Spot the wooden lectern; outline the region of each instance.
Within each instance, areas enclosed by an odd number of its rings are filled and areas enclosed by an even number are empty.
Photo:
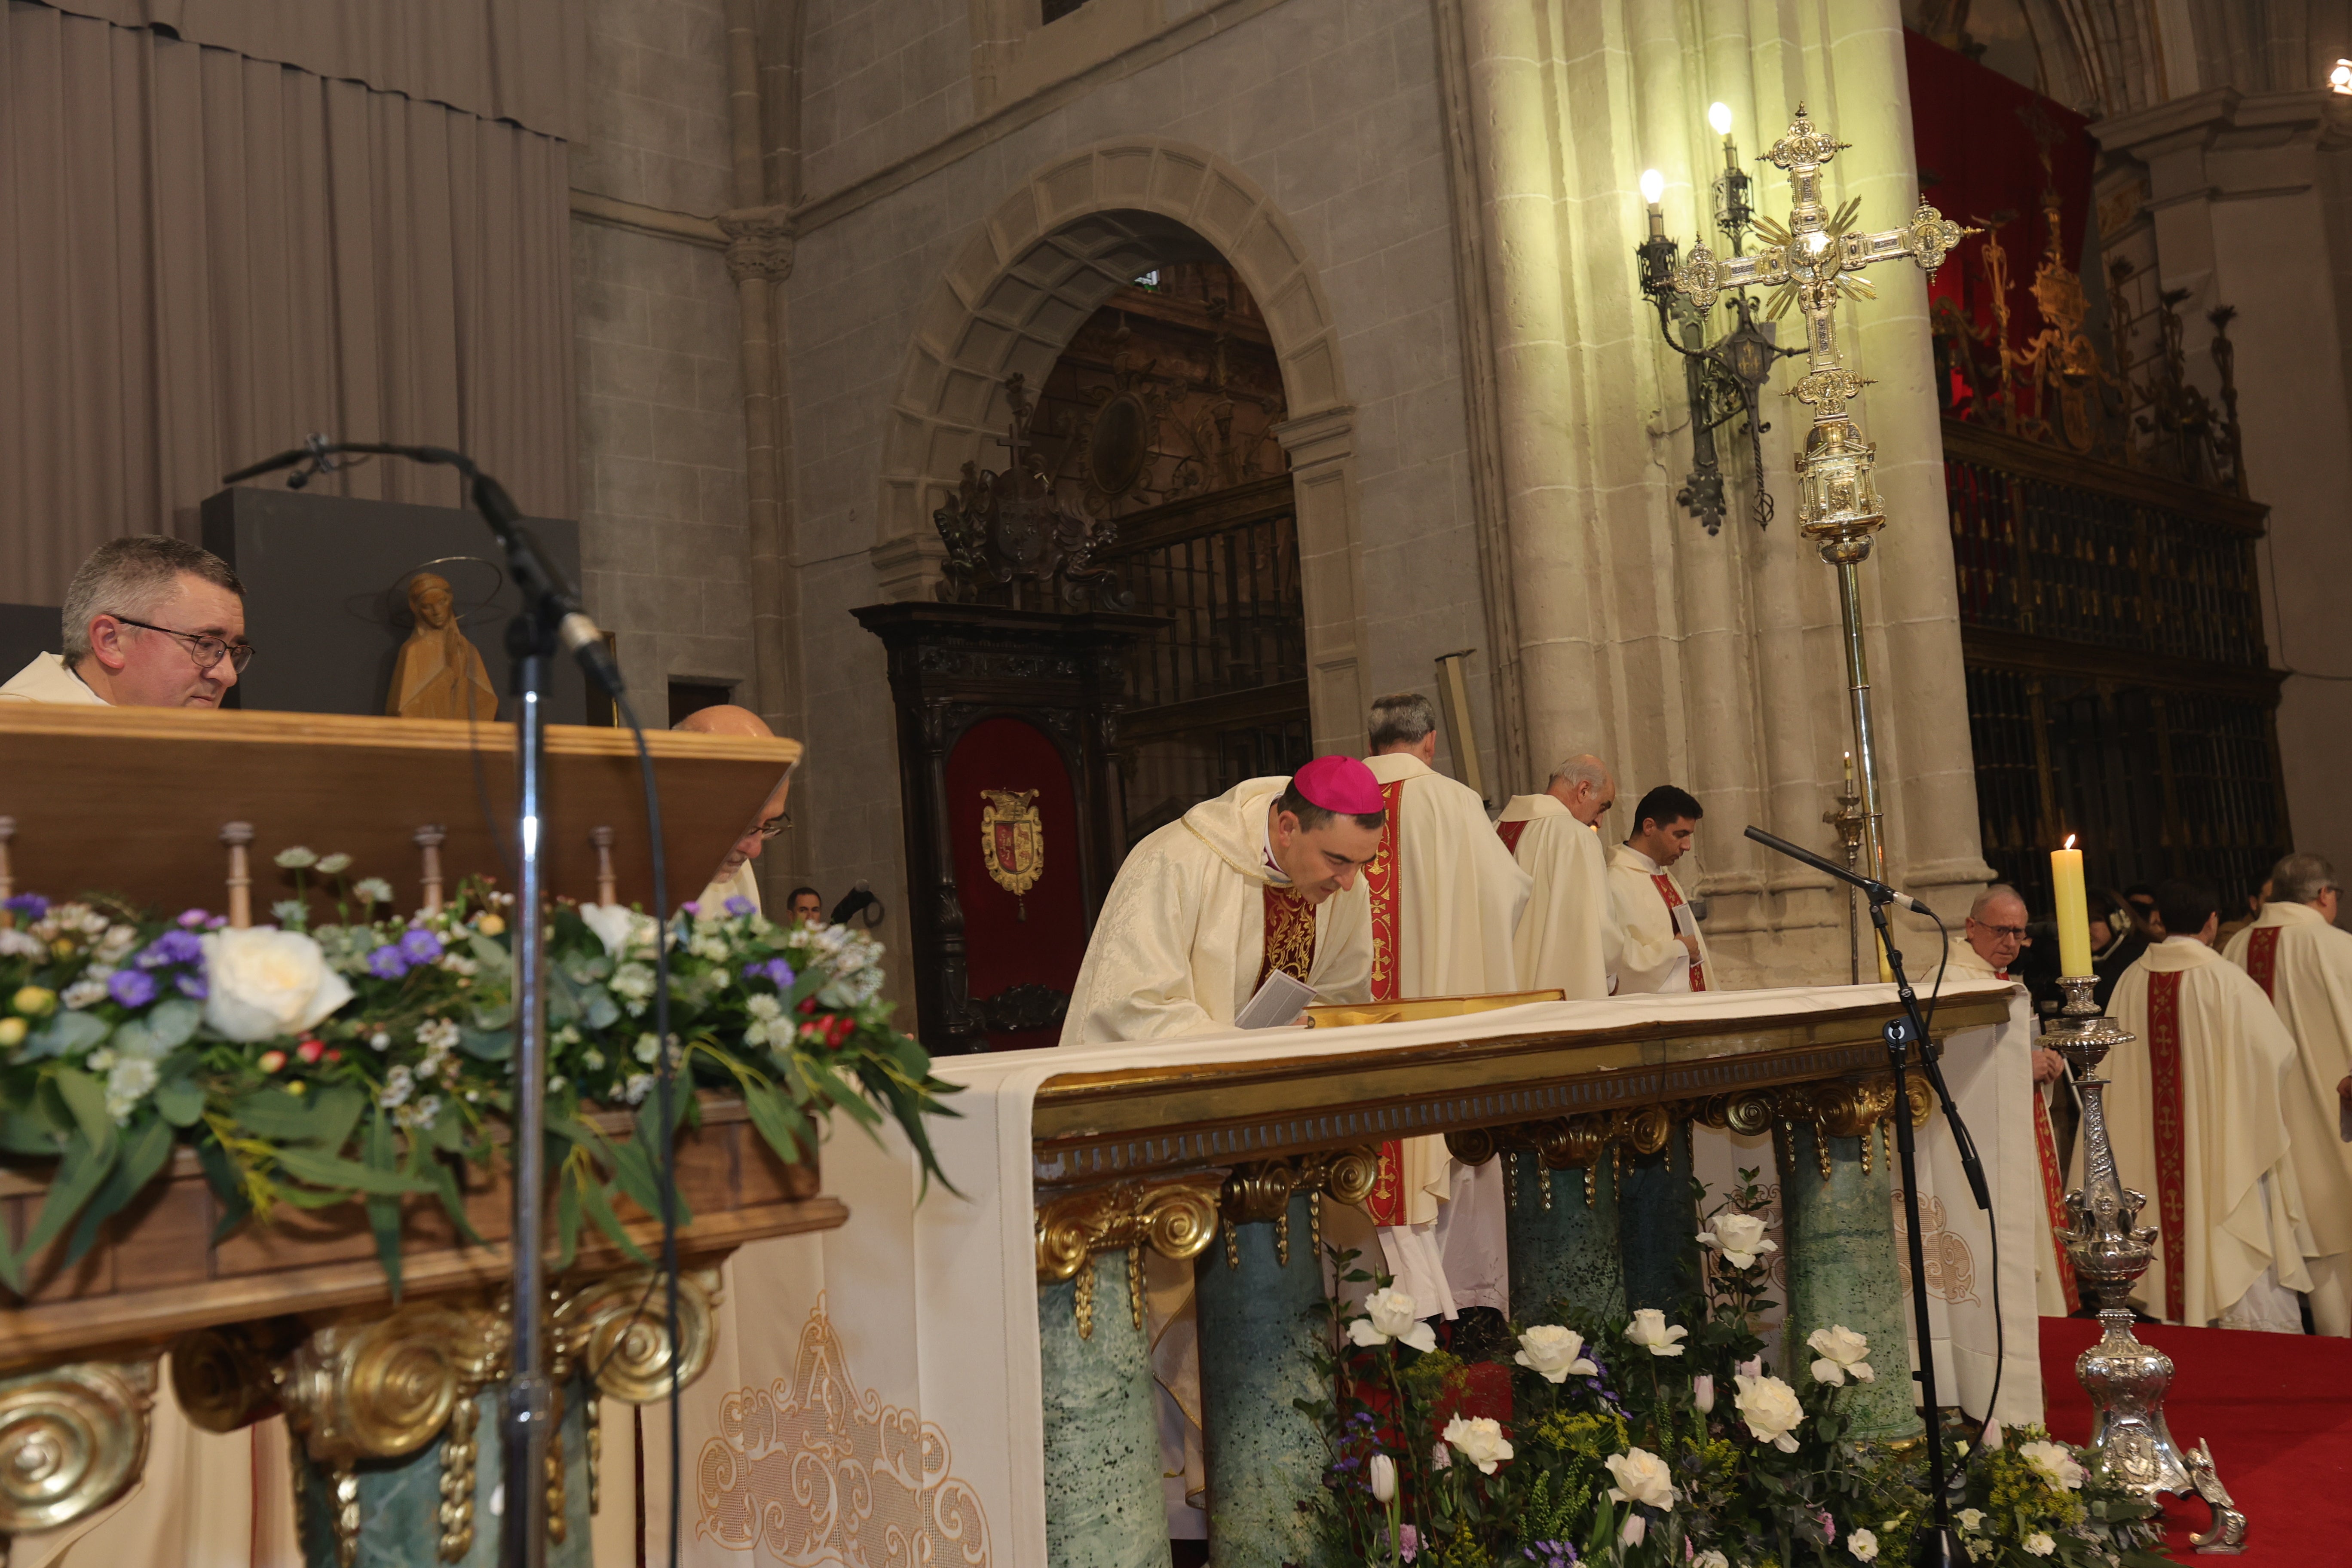
[[[470,1172],[465,1207],[487,1246],[464,1246],[433,1200],[412,1200],[403,1224],[405,1293],[394,1302],[357,1205],[286,1215],[217,1237],[215,1199],[185,1145],[71,1271],[50,1255],[27,1261],[27,1298],[0,1316],[0,1540],[69,1525],[122,1495],[143,1465],[160,1352],[170,1350],[174,1395],[197,1426],[228,1432],[283,1411],[299,1438],[298,1525],[309,1563],[352,1568],[365,1530],[371,1563],[493,1563],[499,1533],[487,1515],[499,1466],[477,1460],[505,1353],[509,1190],[495,1173]],[[384,877],[411,908],[469,875],[504,876],[514,764],[511,726],[321,715],[0,704],[0,892],[112,893],[152,909],[268,907],[279,848],[351,853],[355,875]],[[594,1506],[597,1395],[644,1404],[666,1395],[673,1359],[690,1380],[710,1358],[717,1265],[746,1241],[841,1226],[846,1210],[818,1194],[815,1166],[782,1163],[731,1100],[704,1095],[699,1126],[679,1138],[677,1179],[696,1216],[680,1237],[681,1323],[673,1347],[656,1275],[592,1234],[549,1302],[553,1372],[569,1393],[550,1475],[551,1562],[586,1563],[589,1510]],[[638,765],[626,732],[557,726],[549,730],[551,890],[591,901],[604,880],[624,902],[646,900],[652,883]],[[647,735],[663,803],[671,903],[694,897],[800,754],[798,742],[664,732]],[[45,1164],[19,1160],[0,1170],[0,1222],[22,1237],[47,1188]],[[647,1251],[658,1225],[635,1209],[620,1216]]]

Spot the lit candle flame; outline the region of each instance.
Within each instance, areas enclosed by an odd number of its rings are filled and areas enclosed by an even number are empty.
[[[2070,834],[2065,841],[2063,847],[2071,849],[2076,847],[2076,835]]]

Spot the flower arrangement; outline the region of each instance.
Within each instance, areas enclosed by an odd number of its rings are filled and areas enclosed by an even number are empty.
[[[433,914],[399,915],[383,880],[349,879],[350,858],[294,848],[277,857],[295,892],[274,906],[275,926],[236,930],[201,909],[160,920],[110,898],[58,903],[26,893],[0,905],[0,1156],[57,1161],[47,1194],[18,1248],[0,1235],[0,1282],[21,1295],[29,1263],[60,1238],[69,1268],[184,1143],[192,1145],[225,1213],[221,1233],[277,1210],[363,1203],[396,1292],[401,1205],[413,1194],[436,1196],[468,1241],[458,1170],[498,1159],[496,1131],[512,1109],[513,988],[509,896],[474,879]],[[891,1026],[876,942],[846,928],[780,927],[736,899],[720,910],[683,905],[668,925],[669,1039],[654,1035],[656,921],[636,910],[556,903],[549,912],[548,1125],[556,1142],[559,1266],[569,1266],[584,1220],[641,1260],[614,1208],[619,1196],[658,1214],[656,1077],[665,1051],[678,1085],[672,1110],[678,1124],[696,1116],[695,1085],[738,1094],[761,1136],[787,1163],[806,1159],[837,1110],[871,1131],[888,1115],[905,1130],[929,1176],[939,1172],[923,1121],[949,1111],[922,1047]],[[587,1110],[634,1109],[629,1132],[607,1133]],[[332,919],[313,922],[318,897],[331,902]]]
[[[1339,1288],[1376,1286],[1360,1314],[1329,1299],[1327,1396],[1300,1405],[1323,1423],[1330,1453],[1318,1508],[1327,1564],[1449,1567],[1826,1568],[1906,1561],[1929,1517],[1924,1456],[1853,1440],[1842,1405],[1854,1386],[1876,1379],[1865,1337],[1836,1324],[1809,1336],[1811,1378],[1793,1385],[1766,1365],[1757,1328],[1769,1246],[1752,1213],[1762,1198],[1751,1171],[1706,1220],[1705,1264],[1682,1311],[1641,1309],[1623,1321],[1575,1327],[1564,1321],[1512,1326],[1513,1346],[1481,1365],[1440,1348],[1410,1299],[1335,1250],[1331,1271]],[[1990,1427],[1978,1447],[1959,1441],[1950,1508],[1969,1560],[1998,1568],[2161,1568],[2156,1510],[2037,1427],[2006,1436]]]

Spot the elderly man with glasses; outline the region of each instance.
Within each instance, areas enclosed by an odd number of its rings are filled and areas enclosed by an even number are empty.
[[[752,862],[759,858],[767,842],[791,826],[786,808],[790,780],[786,777],[764,802],[757,817],[745,827],[696,902],[714,913],[726,909],[730,900],[747,900],[753,911],[762,909],[758,875]],[[765,739],[773,737],[773,731],[759,715],[739,706],[721,704],[698,710],[677,722],[672,729],[685,732]]]
[[[68,587],[61,619],[62,653],[39,655],[0,687],[0,700],[128,706],[218,708],[254,655],[246,640],[242,584],[226,563],[201,548],[167,536],[138,535],[113,540],[91,553]]]

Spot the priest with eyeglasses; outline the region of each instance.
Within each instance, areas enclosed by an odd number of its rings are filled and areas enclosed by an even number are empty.
[[[110,541],[88,557],[68,585],[61,617],[62,653],[39,655],[0,687],[0,701],[118,706],[218,708],[256,651],[245,639],[244,586],[227,563],[205,550],[164,535],[134,535]]]

